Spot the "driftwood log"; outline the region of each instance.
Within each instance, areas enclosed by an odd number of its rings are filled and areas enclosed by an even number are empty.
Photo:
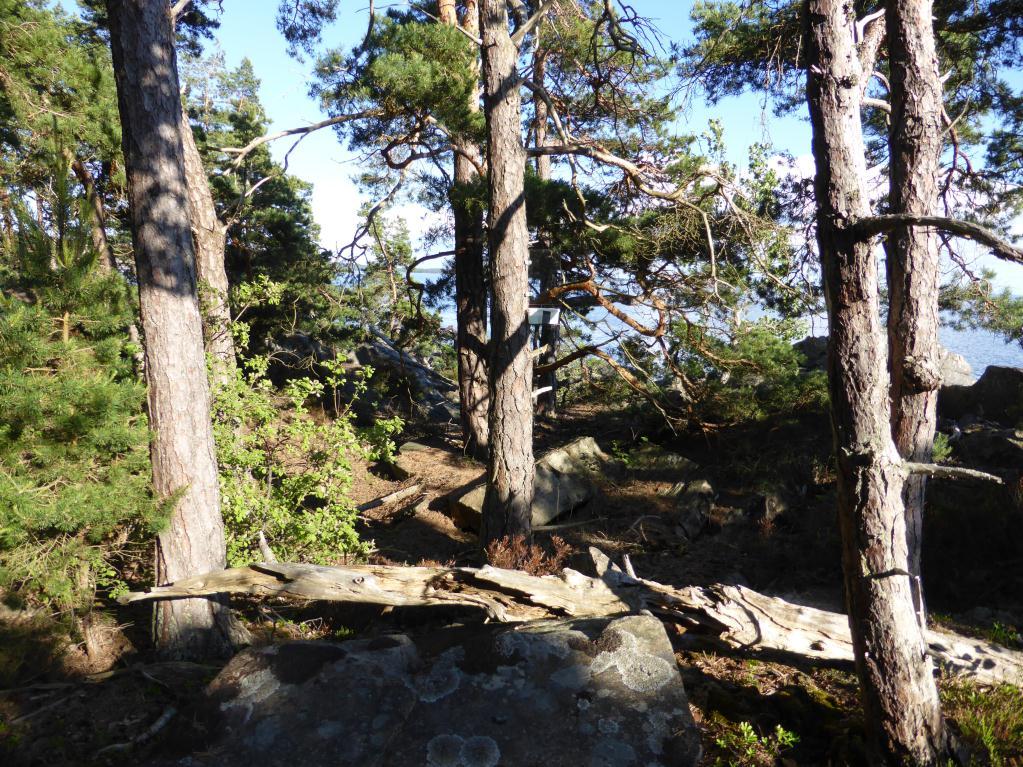
[[[676,588],[624,574],[601,551],[590,549],[599,575],[593,578],[567,568],[556,576],[535,577],[522,572],[489,567],[416,567],[373,565],[335,567],[282,563],[263,563],[211,573],[121,597],[122,602],[203,596],[226,593],[399,606],[456,605],[480,607],[492,619],[504,622],[529,620],[558,616],[601,616],[647,610],[661,618],[707,634],[729,649],[753,653],[771,653],[794,656],[821,663],[847,663],[854,659],[846,615],[792,603],[739,586],[721,584]],[[927,633],[928,650],[941,668],[984,684],[1023,683],[1023,654],[983,640],[930,629]]]

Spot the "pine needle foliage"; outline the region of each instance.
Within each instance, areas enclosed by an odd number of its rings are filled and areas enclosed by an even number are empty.
[[[89,244],[88,232],[70,201],[62,173],[56,173],[52,219],[45,228],[22,214],[17,232],[4,242],[0,256],[0,557],[0,588],[25,601],[44,604],[62,611],[88,608],[98,587],[113,591],[119,587],[114,562],[125,548],[157,529],[164,517],[150,493],[147,421],[143,411],[145,392],[132,369],[128,330],[134,313],[127,285],[119,275],[102,276],[95,268],[96,255]]]

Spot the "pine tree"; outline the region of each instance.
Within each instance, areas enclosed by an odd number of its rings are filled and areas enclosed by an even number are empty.
[[[145,336],[149,416],[153,427],[152,454],[153,484],[158,498],[174,505],[169,527],[158,535],[156,577],[158,584],[225,567],[226,553],[210,413],[210,402],[196,284],[181,140],[182,116],[171,20],[163,0],[109,0],[108,10],[131,213],[142,328]],[[156,641],[161,652],[174,657],[198,657],[226,652],[230,647],[230,614],[226,604],[211,598],[160,603],[156,608]]]
[[[116,570],[123,551],[142,546],[165,520],[151,493],[145,394],[132,369],[133,350],[128,331],[136,312],[127,285],[121,277],[97,271],[87,211],[73,200],[62,150],[50,156],[54,191],[52,230],[41,228],[24,208],[18,210],[16,230],[0,247],[0,586],[30,602],[53,606],[59,611],[89,611],[99,588],[109,593],[123,587]]]

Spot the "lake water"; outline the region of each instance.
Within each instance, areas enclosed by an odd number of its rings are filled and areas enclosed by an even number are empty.
[[[941,328],[940,337],[942,344],[951,351],[961,355],[970,363],[975,377],[979,377],[989,365],[1023,367],[1023,348],[1016,342],[1006,344],[1001,337],[990,332],[982,330],[961,331],[948,328]]]
[[[970,364],[975,378],[979,377],[987,367],[993,365],[1023,368],[1023,348],[1016,342],[1006,343],[1000,336],[985,330],[957,330],[943,326],[940,330],[940,342],[948,349],[963,356]],[[827,320],[822,317],[808,318],[808,331],[810,335],[825,335],[827,331]],[[624,325],[615,318],[607,316],[596,310],[590,312],[591,319],[596,318],[606,322],[611,329],[616,331],[624,329]],[[453,328],[455,324],[455,316],[452,309],[446,308],[441,313],[441,320],[444,325]]]

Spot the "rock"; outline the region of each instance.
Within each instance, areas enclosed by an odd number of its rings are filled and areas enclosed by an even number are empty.
[[[827,357],[827,346],[828,340],[827,336],[809,336],[793,344],[793,348],[802,353],[806,360],[804,364],[801,366],[803,370],[810,371],[822,371],[826,369]]]
[[[967,360],[963,356],[948,350],[943,347],[939,347],[939,373],[943,386],[950,386],[954,385],[969,386],[973,384],[975,378],[972,368]]]
[[[435,448],[410,440],[399,447],[393,461],[382,464],[388,473],[397,481],[404,481],[415,474],[414,468],[415,458],[412,454],[419,453],[437,452],[447,454],[447,452],[439,448]]]
[[[970,386],[953,385],[942,387],[939,397],[938,410],[943,417],[958,420],[971,416],[998,422],[1008,426],[1015,426],[1023,413],[1023,368],[989,366],[978,380]]]
[[[475,485],[459,496],[453,497],[450,503],[450,517],[457,527],[463,530],[479,531],[481,524],[481,519],[486,487],[485,483]]]
[[[696,479],[688,483],[685,489],[678,497],[678,524],[682,532],[688,540],[693,540],[703,531],[707,524],[715,493],[711,483],[705,479]]]
[[[215,739],[189,756],[157,764],[230,767],[342,767],[423,765],[427,767],[493,767],[509,765],[640,767],[653,764],[678,767],[696,766],[701,755],[700,739],[668,638],[660,621],[650,615],[623,618],[532,622],[517,626],[483,625],[449,628],[413,639],[403,635],[336,643],[300,642],[243,651],[208,686],[208,721],[202,724]]]
[[[534,499],[532,507],[532,526],[546,525],[562,514],[588,501],[595,495],[596,489],[593,480],[594,476],[613,477],[622,473],[621,465],[604,452],[592,437],[583,437],[549,452],[535,464]],[[479,531],[485,491],[485,484],[476,484],[451,502],[451,517],[460,528]]]
[[[971,367],[964,357],[939,346],[938,355],[938,364],[939,372],[943,385],[961,385],[970,386],[974,381],[974,375]],[[827,357],[827,336],[809,336],[793,345],[795,349],[804,355],[806,361],[802,368],[807,371],[826,371]]]
[[[358,364],[371,366],[376,369],[386,370],[398,378],[407,381],[417,395],[413,403],[428,415],[430,419],[436,421],[457,421],[460,416],[457,398],[457,385],[408,352],[398,348],[385,334],[374,328],[369,339],[356,348],[355,355]]]
[[[658,445],[652,444],[645,444],[630,452],[628,460],[629,469],[634,473],[643,477],[658,478],[673,478],[698,470],[699,466],[694,462],[679,454],[664,449]]]
[[[788,504],[780,493],[769,490],[762,494],[758,494],[750,505],[749,510],[749,515],[753,522],[761,524],[771,524],[780,516],[788,510]]]
[[[959,437],[953,444],[954,455],[966,465],[986,469],[1018,469],[1023,463],[1023,431],[1010,429],[999,429],[974,426],[961,432]]]

